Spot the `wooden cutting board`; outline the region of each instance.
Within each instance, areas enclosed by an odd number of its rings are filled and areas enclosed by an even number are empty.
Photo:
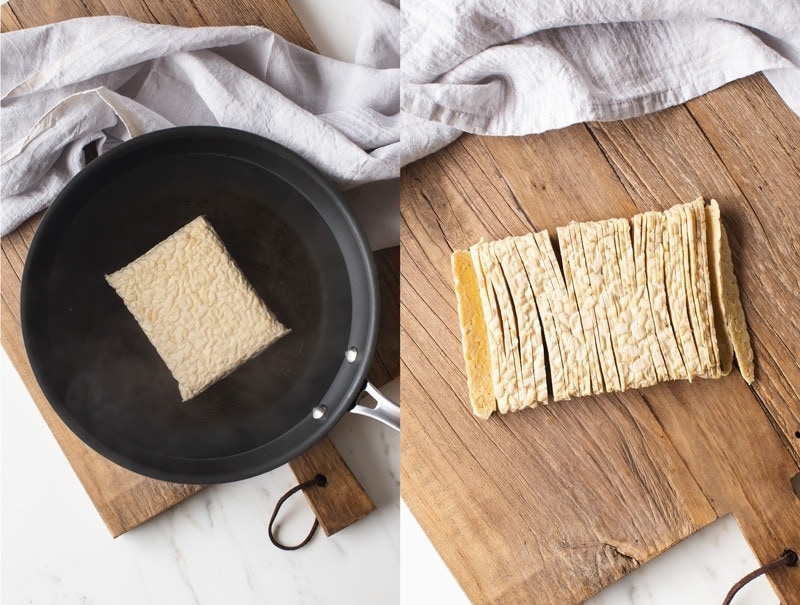
[[[115,537],[149,519],[198,491],[202,486],[176,484],[154,480],[129,471],[107,460],[89,448],[68,429],[50,407],[35,380],[26,356],[20,328],[19,309],[20,280],[28,248],[42,215],[37,215],[3,239],[0,272],[1,299],[0,315],[3,346],[107,527]],[[148,2],[144,0],[104,0],[100,2],[74,0],[12,1],[2,7],[1,19],[3,32],[43,25],[72,18],[113,14],[126,15],[140,21],[185,26],[260,25],[268,28],[295,44],[314,51],[313,44],[286,0],[179,0],[168,2]],[[305,493],[326,534],[330,535],[374,510],[374,504],[355,478],[329,439],[325,438],[316,446],[290,464],[300,483],[321,472],[329,477],[329,489],[308,489]],[[379,339],[369,378],[374,384],[385,384],[399,374],[399,247],[378,251],[375,256],[381,295]]]
[[[733,513],[760,562],[772,561],[789,547],[800,553],[800,501],[789,482],[800,470],[800,299],[796,293],[800,268],[800,119],[786,107],[765,79],[759,75],[730,84],[684,105],[644,117],[619,122],[586,124],[523,138],[462,137],[447,148],[402,170],[401,299],[401,395],[404,405],[401,447],[401,495],[470,599],[476,603],[578,603],[722,515]],[[556,227],[570,222],[629,216],[648,210],[660,210],[701,196],[718,199],[727,226],[754,347],[757,377],[751,389],[736,371],[724,379],[668,383],[639,391],[582,398],[482,421],[470,413],[449,254],[479,241]],[[800,604],[800,568],[783,567],[768,575],[784,604]]]

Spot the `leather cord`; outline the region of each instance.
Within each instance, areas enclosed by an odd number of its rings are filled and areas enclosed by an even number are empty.
[[[321,474],[317,474],[314,478],[299,484],[292,488],[281,497],[276,504],[270,519],[268,527],[268,535],[273,545],[283,550],[296,550],[306,545],[313,537],[319,526],[319,522],[316,517],[309,533],[301,542],[295,545],[287,545],[280,542],[275,536],[274,527],[275,521],[282,505],[294,494],[308,487],[314,486],[323,487],[327,486],[327,478]]]
[[[798,554],[794,551],[787,548],[779,558],[757,569],[745,576],[732,587],[725,598],[722,605],[729,605],[734,596],[741,588],[754,579],[766,573],[783,565],[791,567],[797,566],[798,562]]]

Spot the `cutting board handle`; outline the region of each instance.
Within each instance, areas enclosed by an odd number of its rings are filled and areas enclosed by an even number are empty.
[[[329,438],[325,437],[305,453],[291,461],[289,465],[300,484],[315,480],[316,475],[323,475],[326,480],[325,486],[314,485],[302,491],[326,535],[329,536],[357,521],[377,508],[353,474]]]

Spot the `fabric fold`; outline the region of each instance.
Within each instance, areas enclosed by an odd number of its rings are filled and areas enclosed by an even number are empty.
[[[10,232],[25,219],[49,205],[64,186],[84,165],[82,146],[96,141],[99,154],[135,136],[172,126],[217,125],[245,130],[267,137],[297,152],[344,189],[400,177],[400,71],[397,50],[379,54],[376,39],[394,21],[399,32],[399,11],[393,3],[370,0],[385,23],[363,28],[372,41],[365,45],[361,64],[335,60],[295,46],[267,29],[255,26],[186,28],[143,23],[124,17],[91,17],[2,34],[1,80],[2,100],[2,235]],[[399,210],[386,219],[365,226],[375,247],[398,244]]]
[[[435,121],[461,130],[484,135],[521,135],[542,132],[583,121],[625,119],[679,104],[739,78],[763,71],[788,105],[800,114],[800,4],[794,1],[704,0],[687,4],[676,0],[616,2],[587,0],[564,0],[548,3],[527,0],[464,1],[453,3],[408,0],[404,5],[402,109],[422,119]]]

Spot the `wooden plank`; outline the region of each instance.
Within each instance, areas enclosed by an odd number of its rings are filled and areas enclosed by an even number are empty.
[[[483,422],[470,416],[449,266],[450,247],[463,248],[477,240],[444,228],[448,223],[457,224],[462,233],[487,232],[486,238],[554,227],[562,222],[542,210],[547,207],[561,213],[566,199],[587,211],[595,203],[578,181],[549,184],[550,148],[559,139],[589,162],[582,178],[592,183],[592,195],[622,204],[608,210],[619,216],[635,212],[585,129],[579,127],[544,136],[519,139],[482,139],[465,136],[440,154],[435,168],[427,171],[424,159],[403,175],[402,298],[403,361],[401,388],[405,408],[401,458],[403,496],[467,593],[475,602],[578,602],[713,519],[713,512],[674,449],[657,447],[666,440],[646,404],[629,393],[557,404]],[[467,196],[442,195],[440,165],[459,171],[471,161],[483,167],[469,185],[459,184]],[[509,186],[511,175],[517,175],[543,195],[533,197]],[[608,480],[610,468],[617,477],[616,490],[604,490],[597,479]],[[513,227],[498,233],[497,216],[514,216]],[[431,212],[441,217],[440,232],[431,219],[411,220]],[[509,582],[508,566],[511,561],[526,561],[515,567],[514,581]],[[489,150],[507,146],[509,153],[499,158]],[[462,537],[444,546],[444,532]],[[528,167],[520,173],[517,161]],[[443,292],[435,300],[429,292]],[[616,427],[610,441],[609,427]]]
[[[187,0],[168,2],[151,0],[43,0],[32,2],[12,0],[2,8],[3,31],[41,26],[69,19],[91,16],[112,15],[126,16],[145,22],[187,27],[212,26],[258,25],[266,27],[293,43],[311,50],[317,50],[286,0]]]
[[[786,328],[800,319],[800,307],[786,291],[786,278],[800,272],[796,243],[800,234],[800,216],[795,199],[800,189],[800,157],[796,145],[800,128],[800,119],[781,102],[762,75],[745,82],[737,82],[697,100],[699,121],[687,105],[622,123],[593,124],[591,128],[608,159],[637,203],[663,208],[698,195],[713,196],[720,202],[733,248],[750,329],[756,340],[758,378],[751,389],[741,389],[741,381],[736,382],[737,394],[728,393],[728,400],[754,399],[763,408],[776,435],[765,434],[762,438],[774,441],[777,436],[795,460],[783,470],[784,483],[775,485],[780,494],[769,492],[769,498],[784,496],[784,506],[798,504],[787,484],[800,462],[800,441],[794,435],[800,425],[800,411],[796,389],[800,382],[797,352]],[[741,505],[765,493],[757,484],[721,483],[719,473],[708,473],[702,484],[714,487],[714,492],[707,491],[721,514],[733,510],[752,548],[762,561],[774,557],[775,542],[779,537],[769,532],[767,512],[781,508],[770,502],[758,502],[755,507]],[[737,475],[746,476],[772,464],[763,458],[750,465],[762,449],[737,459]],[[692,466],[697,474],[708,470],[707,461],[700,457]],[[729,415],[726,422],[719,418],[718,427],[741,426]],[[676,430],[688,431],[690,427],[675,425]]]
[[[632,214],[693,199],[699,193],[717,198],[735,216],[750,205],[704,133],[682,107],[637,120],[575,127],[519,139],[466,136],[437,154],[405,168],[402,175],[401,288],[403,436],[401,443],[401,484],[405,500],[469,597],[475,602],[577,603],[722,514],[733,512],[756,555],[764,562],[800,544],[800,502],[788,484],[798,469],[774,420],[797,414],[797,400],[775,400],[775,414],[758,391],[770,392],[775,376],[762,367],[767,353],[761,343],[769,333],[793,343],[790,325],[762,312],[763,302],[753,299],[756,282],[743,280],[742,287],[758,357],[760,387],[751,390],[737,373],[720,380],[667,383],[639,391],[578,399],[481,421],[470,414],[449,260],[450,250],[528,230],[553,229],[572,220],[591,220]],[[769,576],[784,603],[800,603],[800,576],[781,569]],[[746,230],[731,237],[738,263],[761,265],[769,251],[740,247],[752,234]],[[776,290],[779,310],[800,311],[800,302]],[[775,280],[792,283],[797,271],[780,273],[789,262],[771,265]],[[755,211],[781,216],[783,204]],[[796,223],[791,238],[773,246],[786,246],[797,240]],[[780,379],[797,387],[791,374]],[[728,226],[734,231],[742,225],[734,219]],[[780,146],[792,148],[779,133]]]
[[[4,32],[22,29],[22,27],[11,6],[6,3],[0,9],[0,31]]]

